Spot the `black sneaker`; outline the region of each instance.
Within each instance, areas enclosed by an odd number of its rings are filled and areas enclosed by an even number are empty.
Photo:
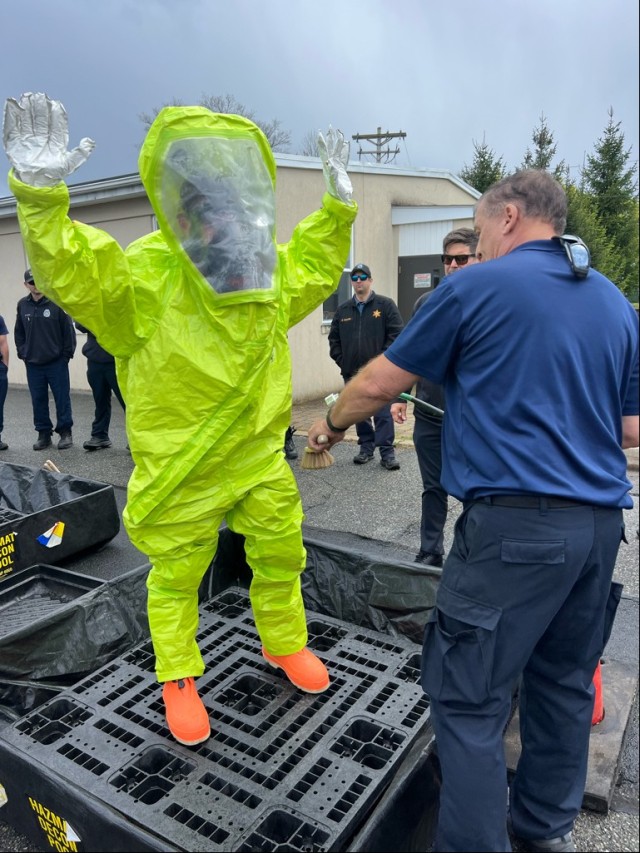
[[[286,431],[284,445],[284,450],[286,458],[291,460],[299,458],[293,439],[293,435],[296,431],[295,427],[290,426]]]
[[[425,565],[431,565],[437,567],[443,567],[443,556],[438,554],[430,553],[420,550],[413,561]]]
[[[365,464],[373,460],[373,455],[361,451],[360,453],[353,458],[353,462],[360,465]]]
[[[57,446],[59,450],[69,449],[73,444],[71,431],[64,431],[66,432],[61,432],[59,441]]]
[[[400,470],[400,464],[394,456],[390,456],[381,460],[381,466],[387,470]]]
[[[575,853],[576,849],[572,839],[572,832],[570,831],[561,836],[548,839],[541,839],[537,840],[520,838],[514,831],[510,813],[507,818],[507,828],[509,835],[524,846],[528,850],[538,853],[565,853]]]
[[[555,850],[558,853],[575,853],[576,848],[572,840],[572,833],[570,832],[562,836],[550,839],[539,840],[519,839],[526,845],[528,850],[533,851],[537,851],[537,853],[554,853]]]
[[[52,443],[51,437],[51,433],[44,431],[40,431],[38,440],[34,443],[33,448],[35,450],[42,450],[51,447]]]
[[[105,439],[101,438],[92,436],[91,438],[83,443],[83,448],[90,451],[111,447],[113,442],[108,438]]]
[[[5,450],[9,447],[7,443],[3,441],[2,440],[1,435],[0,438],[0,451],[4,451]]]

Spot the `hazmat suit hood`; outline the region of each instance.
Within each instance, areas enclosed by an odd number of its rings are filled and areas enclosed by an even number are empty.
[[[159,112],[148,133],[139,156],[140,174],[164,237],[196,286],[205,286],[218,296],[221,304],[272,300],[276,297],[275,190],[276,167],[271,149],[263,132],[252,122],[240,116],[214,113],[203,107],[168,107]]]

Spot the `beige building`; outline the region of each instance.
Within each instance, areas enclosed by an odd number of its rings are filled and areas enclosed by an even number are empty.
[[[293,396],[296,403],[318,398],[343,387],[339,371],[329,356],[327,337],[333,309],[352,293],[347,271],[356,263],[363,262],[371,268],[375,291],[395,299],[406,322],[417,297],[435,285],[444,272],[440,260],[442,237],[454,228],[472,225],[474,205],[479,194],[453,174],[444,171],[404,169],[388,165],[352,164],[348,167],[359,212],[353,227],[351,252],[340,284],[332,298],[289,332],[293,369]],[[109,232],[123,247],[158,226],[138,174],[70,185],[71,217]],[[21,281],[28,264],[17,223],[15,198],[0,198],[0,312],[8,326],[11,352],[9,379],[11,385],[26,385],[26,370],[14,353],[13,336],[17,300],[27,293]],[[317,158],[277,154],[277,240],[286,243],[297,223],[319,206],[325,187],[320,163]],[[86,337],[78,332],[78,349],[70,365],[72,389],[87,390],[86,362],[80,351]]]

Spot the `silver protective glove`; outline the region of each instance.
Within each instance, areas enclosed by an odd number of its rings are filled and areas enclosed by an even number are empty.
[[[75,149],[68,151],[68,121],[66,111],[61,102],[53,100],[43,93],[24,93],[19,100],[8,98],[5,104],[3,132],[3,143],[8,158],[18,179],[27,184],[37,187],[53,186],[73,172],[86,161],[96,144],[92,139],[84,138]]]
[[[339,130],[334,131],[330,126],[325,138],[322,133],[318,133],[317,144],[322,164],[325,181],[328,193],[346,204],[352,204],[352,184],[346,170],[348,164],[350,145],[345,139],[343,133]]]

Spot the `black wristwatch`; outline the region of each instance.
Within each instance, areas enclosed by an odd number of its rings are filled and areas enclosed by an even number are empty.
[[[331,408],[326,412],[325,420],[329,428],[332,432],[341,433],[347,432],[345,427],[345,429],[336,427],[332,422],[330,416]]]

